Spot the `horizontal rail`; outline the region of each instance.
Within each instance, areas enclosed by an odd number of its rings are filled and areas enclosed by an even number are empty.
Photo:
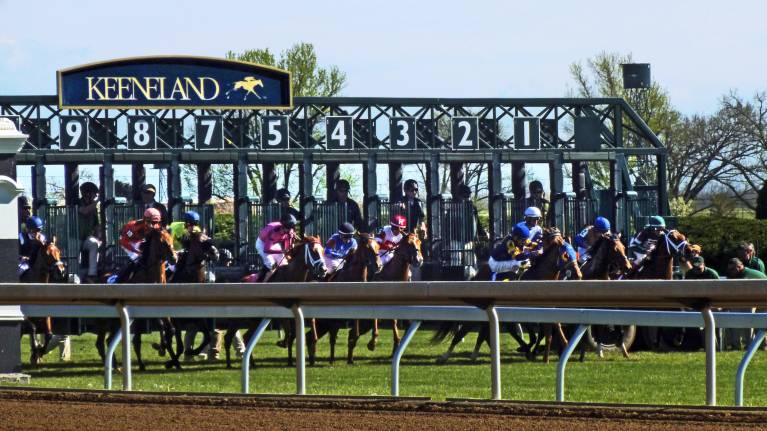
[[[256,284],[248,283],[178,284],[160,286],[156,284],[117,285],[29,284],[12,283],[0,284],[0,304],[89,304],[112,305],[119,301],[135,305],[284,305],[300,301],[304,305],[386,305],[486,305],[492,303],[499,306],[615,307],[691,308],[700,309],[705,306],[718,307],[750,307],[767,306],[767,280],[649,280],[644,281],[519,281],[511,283],[456,281],[389,282],[273,283]]]
[[[672,327],[704,327],[704,322],[700,312],[603,309],[505,307],[495,307],[500,322],[536,323],[595,324],[630,325]],[[467,306],[302,306],[303,313],[306,318],[331,319],[390,319],[403,320],[487,322],[487,313],[479,308]],[[294,317],[292,311],[285,307],[235,306],[131,306],[131,318],[156,318],[169,316],[179,318],[257,318],[290,319]],[[25,305],[20,308],[25,317],[119,318],[115,307],[105,306],[71,305]],[[718,327],[733,328],[767,328],[767,313],[717,312],[714,314]]]

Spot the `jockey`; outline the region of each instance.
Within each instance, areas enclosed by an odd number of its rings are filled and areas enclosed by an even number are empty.
[[[326,243],[324,253],[324,258],[326,266],[328,270],[328,274],[334,273],[340,266],[346,257],[350,255],[357,247],[357,243],[353,236],[356,231],[351,223],[345,222],[339,226],[338,232],[333,235]]]
[[[563,241],[563,245],[559,249],[559,255],[557,263],[557,267],[560,272],[565,270],[565,274],[560,274],[560,277],[564,279],[573,279],[571,264],[579,259],[574,248],[567,241]],[[544,242],[550,241],[557,237],[563,237],[561,232],[557,227],[553,227],[544,233],[542,240]]]
[[[530,251],[531,241],[529,240],[530,234],[530,230],[523,224],[514,225],[512,232],[500,243],[493,249],[491,256],[488,262],[490,269],[495,274],[511,272],[516,273],[522,265],[530,260],[535,255]]]
[[[539,225],[542,218],[542,214],[540,209],[536,207],[528,207],[524,213],[524,221],[517,223],[517,226],[525,226],[529,231],[528,239],[532,242],[534,252],[542,253],[541,241],[543,232],[543,228]]]
[[[643,230],[638,233],[630,240],[628,250],[628,256],[634,265],[639,265],[650,251],[655,247],[662,234],[666,232],[666,226],[664,218],[658,215],[650,217]]]
[[[599,238],[610,233],[611,225],[608,219],[599,215],[594,221],[593,225],[588,226],[576,235],[574,242],[577,248],[578,261],[581,265],[591,258],[589,251],[591,247],[595,244]]]
[[[199,226],[200,218],[199,214],[194,211],[187,211],[183,217],[183,221],[175,221],[168,225],[168,231],[170,232],[173,239],[174,249],[179,250],[186,249],[183,245],[184,239],[195,233],[201,233],[202,231]]]
[[[385,226],[377,236],[376,240],[380,245],[380,249],[379,253],[383,266],[392,259],[394,250],[399,243],[403,238],[403,232],[407,225],[406,218],[402,215],[395,215],[391,218],[389,226]]]
[[[34,240],[38,240],[44,244],[46,244],[47,240],[45,236],[41,231],[44,226],[43,220],[36,216],[30,216],[25,222],[26,232],[20,235],[21,244],[20,251],[20,258],[18,266],[18,275],[20,276],[30,268],[34,263],[36,255],[32,246]]]
[[[152,208],[146,209],[141,220],[133,220],[127,223],[121,230],[119,240],[120,246],[126,251],[131,261],[136,261],[141,253],[140,246],[141,243],[150,229],[155,229],[159,228],[161,220],[161,214],[159,210]]]
[[[268,223],[260,232],[256,244],[256,250],[261,258],[263,263],[263,267],[259,273],[259,280],[263,280],[263,275],[279,266],[289,263],[284,259],[285,255],[292,247],[297,221],[295,217],[287,213],[282,215],[279,221]]]

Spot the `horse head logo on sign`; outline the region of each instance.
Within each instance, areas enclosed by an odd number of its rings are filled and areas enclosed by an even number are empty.
[[[245,62],[212,58],[174,56],[121,59],[68,68],[58,72],[59,106],[63,109],[149,109],[154,108],[173,109],[292,109],[291,78],[290,73],[281,69]]]
[[[228,90],[225,94],[227,99],[230,99],[230,93],[234,92],[240,89],[244,90],[245,94],[244,93],[243,101],[247,100],[249,94],[255,95],[254,96],[259,99],[263,99],[255,90],[256,87],[265,87],[261,79],[257,79],[252,76],[247,76],[242,80],[234,82],[232,89]]]

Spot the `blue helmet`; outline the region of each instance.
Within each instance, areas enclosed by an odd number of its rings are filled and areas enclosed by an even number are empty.
[[[593,226],[596,229],[600,231],[607,232],[611,230],[611,226],[610,222],[607,218],[600,216],[595,219]]]
[[[189,211],[184,214],[183,219],[185,223],[196,224],[194,225],[199,224],[200,220],[200,217],[198,213],[194,211]]]
[[[44,225],[42,219],[36,216],[30,216],[25,222],[26,227],[28,230],[35,229],[42,229]]]
[[[512,230],[511,235],[513,237],[517,237],[526,239],[529,238],[530,234],[530,230],[529,229],[526,225],[522,224],[516,224]]]

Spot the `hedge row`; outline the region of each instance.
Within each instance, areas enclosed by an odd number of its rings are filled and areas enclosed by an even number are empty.
[[[717,217],[679,217],[677,229],[685,235],[691,243],[702,245],[706,265],[715,269],[722,274],[726,268],[728,259],[735,256],[734,250],[738,243],[745,241],[753,243],[760,258],[767,261],[767,220]]]

